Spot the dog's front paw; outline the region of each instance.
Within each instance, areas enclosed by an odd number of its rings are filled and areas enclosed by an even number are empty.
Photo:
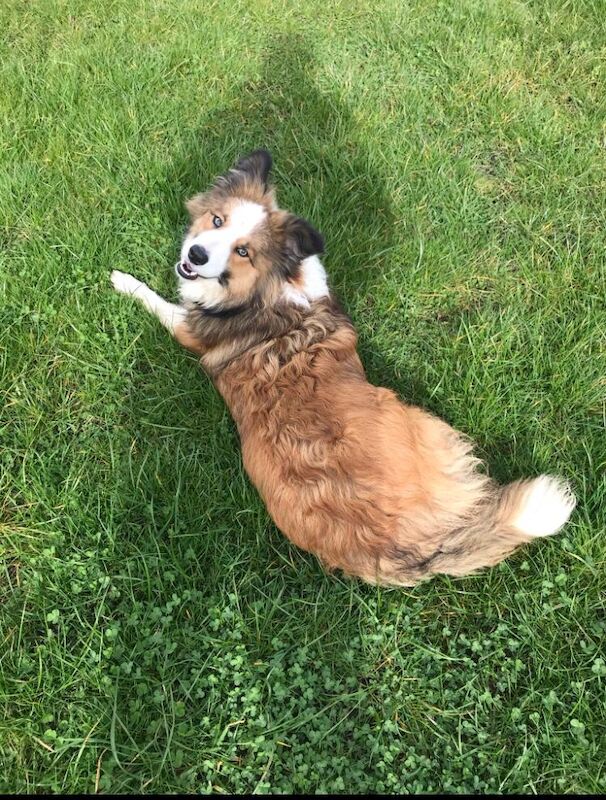
[[[114,288],[117,291],[124,294],[134,294],[143,286],[142,282],[138,280],[131,275],[114,269],[111,274],[111,281]]]

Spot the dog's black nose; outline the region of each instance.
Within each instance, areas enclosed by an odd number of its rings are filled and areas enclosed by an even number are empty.
[[[191,263],[198,266],[206,264],[208,261],[208,255],[205,249],[198,245],[194,245],[189,249],[188,256]]]

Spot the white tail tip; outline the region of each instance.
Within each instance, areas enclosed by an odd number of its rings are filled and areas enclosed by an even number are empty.
[[[561,479],[547,475],[543,475],[526,484],[516,512],[512,521],[513,526],[528,536],[537,537],[549,536],[559,531],[569,518],[576,505],[576,499],[571,489],[566,482]]]

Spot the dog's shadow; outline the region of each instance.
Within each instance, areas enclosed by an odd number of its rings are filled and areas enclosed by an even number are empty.
[[[220,107],[201,112],[199,125],[193,130],[177,131],[174,154],[164,178],[157,187],[159,213],[164,215],[166,229],[173,233],[175,260],[187,219],[183,201],[205,189],[241,155],[258,147],[266,147],[274,157],[273,177],[280,206],[308,218],[325,236],[327,246],[324,258],[335,292],[347,310],[359,296],[371,297],[393,238],[394,219],[385,179],[355,131],[358,127],[345,102],[334,91],[318,87],[314,57],[303,36],[287,35],[270,39],[259,78],[231,88],[231,100]],[[317,575],[319,568],[314,558],[297,553],[273,528],[256,493],[245,478],[238,459],[238,439],[227,409],[207,378],[202,375],[194,357],[189,357],[152,322],[144,327],[126,405],[130,418],[140,421],[135,436],[142,443],[130,456],[129,472],[144,475],[138,497],[123,500],[129,507],[133,533],[147,518],[145,509],[151,507],[158,532],[179,531],[181,525],[200,536],[187,539],[206,563],[205,586],[211,587],[213,573],[220,584],[227,559],[221,558],[226,538],[209,535],[208,531],[230,530],[229,548],[238,549],[234,536],[243,536],[243,549],[256,547],[249,537],[256,537],[259,569],[268,556],[300,560],[299,566]],[[406,385],[395,386],[388,364],[362,340],[361,351],[371,381],[392,387],[420,402],[424,401],[410,376]],[[153,283],[165,295],[174,294],[174,275],[169,262],[164,275]],[[175,519],[173,492],[180,496],[182,523]],[[246,571],[241,566],[238,580],[248,580]]]

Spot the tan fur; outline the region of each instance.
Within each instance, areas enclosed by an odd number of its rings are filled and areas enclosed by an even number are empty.
[[[219,311],[186,303],[187,320],[175,326],[174,335],[182,345],[196,353],[228,405],[240,433],[244,465],[278,527],[294,544],[317,555],[324,565],[371,582],[407,586],[440,572],[460,576],[496,563],[531,536],[513,525],[529,493],[529,484],[514,484],[501,488],[480,472],[469,441],[445,422],[424,411],[401,402],[392,391],[369,384],[357,353],[355,330],[332,296],[316,299],[304,310],[283,300],[284,282],[298,282],[298,263],[321,245],[321,237],[303,221],[276,209],[274,194],[261,177],[262,167],[252,164],[253,176],[236,169],[220,180],[212,191],[189,202],[193,232],[212,224],[212,213],[229,214],[230,204],[238,197],[264,204],[268,218],[246,241],[254,255],[251,260],[230,258],[224,303]]]
[[[441,570],[434,570],[430,563],[455,529],[471,519],[490,493],[488,479],[474,471],[477,461],[469,455],[470,445],[445,423],[416,408],[402,404],[392,392],[372,386],[367,382],[355,348],[356,337],[352,328],[345,325],[301,351],[297,342],[291,359],[283,365],[277,351],[285,346],[283,341],[262,345],[235,359],[215,380],[231,410],[241,437],[244,466],[260,492],[277,526],[297,545],[316,554],[325,565],[374,582],[410,584],[437,571],[460,574],[495,562],[512,549],[515,543],[500,545],[479,564],[476,552],[461,558],[442,559]]]
[[[178,323],[174,329],[174,337],[183,347],[200,356],[203,356],[204,351],[198,339],[192,333],[187,323]]]
[[[439,572],[461,576],[499,561],[529,538],[507,525],[516,488],[508,489],[505,501],[500,498],[502,490],[477,470],[478,460],[471,455],[471,443],[444,422],[417,408],[402,404],[391,391],[368,384],[356,348],[356,331],[330,301],[315,304],[313,312],[305,315],[292,311],[288,330],[270,340],[240,349],[237,337],[230,346],[225,341],[205,351],[201,360],[228,404],[240,434],[244,465],[278,527],[298,546],[314,553],[329,568],[337,568],[371,582],[408,586]]]

